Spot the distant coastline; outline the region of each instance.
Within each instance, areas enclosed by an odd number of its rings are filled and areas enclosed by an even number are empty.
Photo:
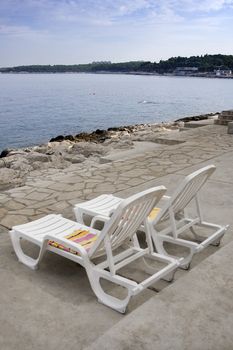
[[[173,73],[164,73],[164,74],[144,72],[124,72],[118,71],[120,72],[106,71],[100,71],[98,72],[0,72],[0,74],[15,74],[13,75],[22,74],[39,74],[37,75],[44,74],[95,74],[116,74],[129,75],[146,76],[150,76],[171,77],[186,77],[203,78],[224,79],[233,79],[233,74],[231,75],[226,75],[228,76],[222,75],[218,76],[214,74],[211,73],[189,74],[182,75]]]
[[[173,57],[163,61],[162,59],[159,63],[147,61],[132,61],[128,62],[114,63],[107,61],[94,62],[86,64],[60,65],[29,65],[0,68],[0,73],[19,73],[23,74],[36,73],[84,73],[107,74],[120,74],[143,75],[174,76],[179,76],[217,78],[233,78],[233,55],[224,55],[218,54],[216,55],[193,56],[189,57]]]

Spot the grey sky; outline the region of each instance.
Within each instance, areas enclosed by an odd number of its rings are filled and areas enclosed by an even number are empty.
[[[94,0],[0,0],[0,67],[28,64],[66,64],[85,63],[100,60],[109,60],[116,62],[134,60],[144,60],[157,61],[174,56],[184,56],[219,53],[228,54],[233,54],[233,0],[160,0],[156,1],[148,0]]]

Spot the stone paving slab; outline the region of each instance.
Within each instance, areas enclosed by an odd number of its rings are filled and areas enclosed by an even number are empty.
[[[88,168],[83,165],[73,165],[66,169],[48,172],[42,171],[28,177],[25,186],[0,193],[0,225],[10,228],[14,225],[26,222],[42,216],[46,213],[53,212],[67,213],[70,207],[70,211],[69,217],[72,217],[72,206],[70,203],[78,202],[95,197],[103,193],[117,193],[120,191],[127,192],[127,190],[134,189],[136,193],[141,185],[150,186],[150,180],[159,178],[168,174],[180,173],[193,166],[198,166],[206,161],[211,161],[233,150],[232,135],[227,134],[226,127],[222,126],[211,126],[213,125],[177,133],[166,134],[166,137],[169,141],[171,137],[176,140],[184,142],[170,146],[161,145],[158,151],[150,150],[133,158],[116,161],[106,164],[97,164]]]

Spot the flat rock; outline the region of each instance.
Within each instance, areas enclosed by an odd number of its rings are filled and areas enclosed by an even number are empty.
[[[0,219],[4,217],[7,213],[7,209],[3,208],[0,208]]]
[[[28,163],[33,162],[49,162],[50,158],[49,156],[38,152],[31,152],[27,154],[27,160],[30,162]]]
[[[88,142],[80,142],[75,144],[74,144],[71,150],[69,151],[73,154],[81,154],[85,156],[86,157],[88,157],[92,155],[102,155],[106,154],[107,151],[106,151],[105,147],[99,144]]]
[[[4,226],[10,229],[14,226],[16,225],[23,224],[27,222],[28,222],[27,217],[22,215],[14,215],[8,214],[10,215],[7,215],[0,221],[0,225]]]
[[[16,161],[12,163],[11,168],[12,169],[14,169],[20,171],[22,173],[28,173],[28,172],[33,170],[33,168],[25,158],[21,157],[19,157]]]
[[[5,160],[1,159],[0,160],[0,168],[4,168],[6,165]]]
[[[5,207],[8,209],[12,210],[16,210],[25,208],[25,206],[23,204],[13,200],[8,201],[6,204],[5,202]]]
[[[23,182],[21,181],[23,180],[19,178],[20,174],[19,172],[13,169],[7,168],[0,168],[0,186],[2,185],[15,184]]]
[[[82,163],[86,159],[84,155],[80,154],[81,155],[75,155],[65,154],[64,157],[65,160],[69,162],[74,164],[78,163]]]
[[[48,198],[49,194],[47,193],[46,193],[35,191],[36,192],[32,192],[24,198],[34,200],[41,201],[45,199]]]
[[[34,209],[24,208],[26,209],[23,209],[17,210],[17,214],[22,215],[28,216],[32,216],[36,214],[35,213]]]

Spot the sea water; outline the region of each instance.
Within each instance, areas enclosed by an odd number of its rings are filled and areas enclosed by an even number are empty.
[[[182,117],[220,111],[233,108],[232,94],[233,90],[233,79],[219,79],[131,75],[117,74],[0,74],[0,150],[8,147],[23,147],[43,143],[58,135],[76,134],[85,131],[89,132],[98,129],[105,129],[110,127],[143,123],[153,123],[171,121]]]

